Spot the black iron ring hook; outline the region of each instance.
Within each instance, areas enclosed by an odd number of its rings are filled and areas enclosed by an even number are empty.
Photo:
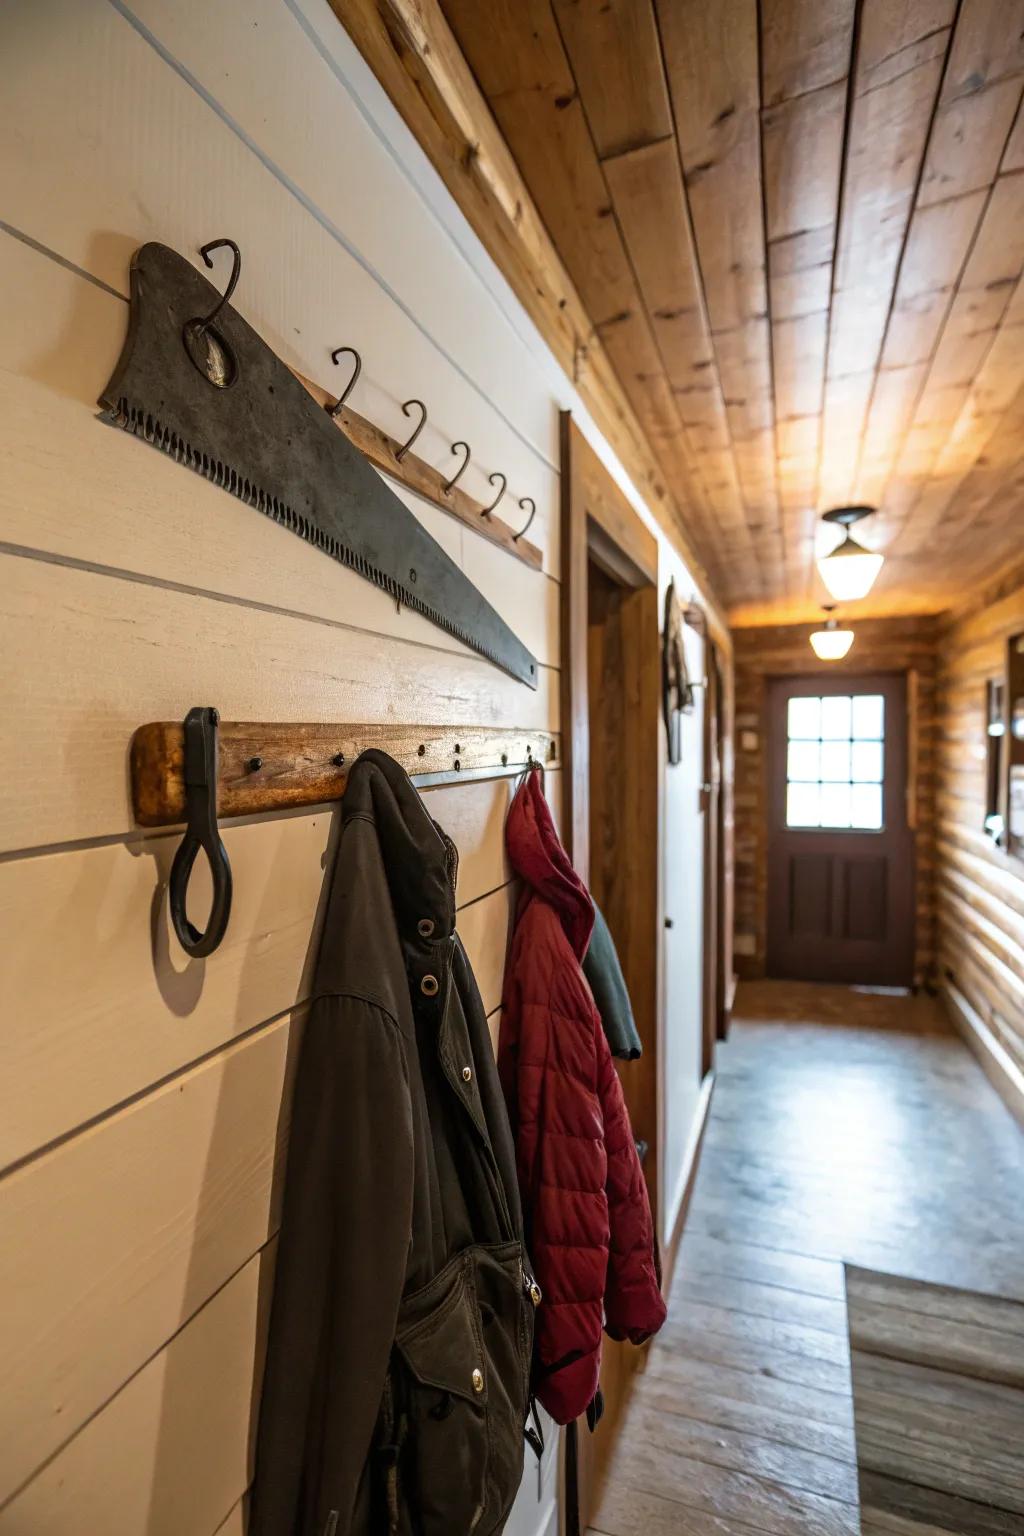
[[[530,513],[526,523],[522,529],[513,536],[513,542],[518,542],[528,531],[536,514],[536,505],[533,499],[529,497],[520,498],[519,504],[520,508],[524,510],[528,507],[530,508]]]
[[[222,941],[230,916],[233,882],[228,857],[219,833],[217,814],[218,711],[211,707],[198,707],[190,710],[184,722],[184,776],[187,818],[186,831],[173,860],[169,882],[169,909],[176,936],[187,954],[194,958],[202,958],[212,953]],[[213,884],[213,899],[205,932],[200,932],[188,918],[186,908],[188,886],[195,860],[201,848],[207,855]]]
[[[403,403],[402,408],[403,414],[408,417],[411,413],[410,407],[418,406],[421,414],[420,420],[409,438],[400,448],[395,451],[395,460],[400,463],[414,445],[425,425],[427,420],[427,410],[423,402],[415,397]]]
[[[329,408],[329,415],[335,420],[341,413],[345,404],[360,376],[362,365],[362,360],[358,351],[350,346],[343,346],[332,350],[331,355],[332,363],[337,366],[341,356],[348,354],[354,359],[354,368],[349,381],[339,396],[333,407]]]
[[[488,516],[495,511],[505,492],[507,485],[507,479],[505,475],[500,472],[494,472],[488,476],[488,483],[492,485],[500,480],[501,484],[498,492],[492,503],[488,506],[482,509],[481,516]]]
[[[471,451],[468,443],[460,440],[452,445],[452,453],[457,453],[461,448],[466,452],[462,463],[454,476],[443,484],[443,491],[447,495],[453,490],[462,476],[470,461]]]
[[[198,333],[202,333],[211,326],[233,295],[240,276],[241,259],[240,250],[236,242],[230,239],[222,238],[207,243],[200,248],[200,253],[207,268],[213,269],[212,252],[222,248],[229,249],[232,253],[232,269],[226,289],[216,305],[207,317],[196,322]]]

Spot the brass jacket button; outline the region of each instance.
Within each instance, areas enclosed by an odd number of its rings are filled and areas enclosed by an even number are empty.
[[[437,996],[439,985],[437,978],[431,974],[427,974],[422,977],[420,984],[420,989],[423,994],[429,997]]]
[[[467,1083],[471,1081],[473,1075],[471,1069],[467,1064],[462,1070],[462,1077]]]
[[[478,1368],[475,1368],[472,1373],[472,1384],[474,1392],[481,1393],[484,1389],[484,1379],[482,1371]]]
[[[417,926],[418,932],[422,938],[429,938],[433,935],[435,926],[433,920],[425,918],[418,921]]]

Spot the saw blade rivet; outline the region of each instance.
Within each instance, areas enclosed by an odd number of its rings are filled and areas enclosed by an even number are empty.
[[[417,572],[415,568],[411,568],[409,573],[410,583],[416,583],[417,579]]]
[[[252,756],[247,762],[246,767],[249,772],[256,772],[263,766],[263,759],[259,756]]]

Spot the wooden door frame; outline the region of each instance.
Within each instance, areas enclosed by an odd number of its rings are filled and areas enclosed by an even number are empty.
[[[564,773],[563,808],[565,842],[575,867],[585,880],[589,874],[589,704],[587,636],[587,562],[592,557],[617,579],[631,585],[650,584],[657,591],[659,547],[574,422],[570,411],[563,411],[560,418],[561,436],[561,729]]]
[[[620,1073],[635,1132],[650,1144],[645,1169],[655,1223],[660,1227],[659,1195],[662,1121],[660,1107],[661,957],[660,906],[661,814],[660,659],[658,584],[658,545],[567,412],[561,415],[561,721],[563,764],[563,837],[576,869],[589,883],[592,865],[590,832],[591,736],[588,660],[589,561],[623,589],[621,634],[636,665],[630,666],[621,703],[631,719],[627,738],[604,752],[622,802],[629,806],[631,834],[615,852],[623,888],[629,891],[628,921],[621,923],[617,943],[644,1050],[639,1061],[626,1064]],[[602,1374],[606,1415],[593,1438],[583,1426],[579,1432],[581,1525],[585,1530],[634,1370],[643,1358],[640,1350],[605,1339]],[[605,907],[605,913],[614,934],[617,914]]]

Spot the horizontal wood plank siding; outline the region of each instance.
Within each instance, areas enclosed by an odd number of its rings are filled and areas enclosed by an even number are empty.
[[[939,649],[936,827],[937,849],[936,903],[939,981],[959,991],[1018,1069],[1024,1070],[1024,863],[995,847],[983,828],[986,812],[986,682],[1005,676],[1006,642],[1010,636],[1024,631],[1024,579],[1016,587],[996,592],[942,628]]]

